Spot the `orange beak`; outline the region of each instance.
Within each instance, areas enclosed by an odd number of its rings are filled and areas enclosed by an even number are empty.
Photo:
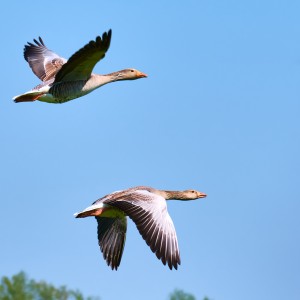
[[[207,194],[200,192],[199,191],[199,196],[198,194],[199,198],[204,198],[208,195]]]
[[[145,73],[139,72],[137,74],[138,79],[139,78],[146,78],[147,76]]]

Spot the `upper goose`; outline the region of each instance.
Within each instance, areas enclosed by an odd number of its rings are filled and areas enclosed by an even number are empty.
[[[127,69],[105,75],[92,74],[92,71],[97,62],[102,59],[109,48],[112,34],[111,29],[107,32],[103,33],[102,38],[99,36],[93,41],[91,41],[70,57],[68,61],[47,48],[41,38],[38,40],[34,39],[35,44],[29,42],[24,49],[24,57],[27,62],[36,76],[43,81],[42,83],[31,90],[21,95],[16,96],[13,98],[15,102],[25,102],[37,100],[50,103],[63,103],[87,94],[99,87],[110,82],[122,80],[130,80],[147,77],[147,75],[134,69]]]
[[[180,263],[180,257],[176,233],[174,225],[167,211],[166,200],[174,199],[179,200],[192,200],[206,197],[206,194],[194,190],[176,191],[170,191],[158,190],[150,187],[140,186],[112,193],[101,198],[96,201],[84,210],[75,214],[75,218],[82,218],[90,216],[95,216],[98,223],[98,242],[104,258],[109,266],[113,269],[117,269],[120,264],[126,238],[127,220],[126,216],[130,217],[136,225],[143,238],[156,255],[158,259],[161,259],[164,265],[167,263],[170,269],[177,268]]]

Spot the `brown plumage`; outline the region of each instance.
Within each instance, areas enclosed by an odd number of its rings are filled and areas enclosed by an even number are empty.
[[[41,37],[34,39],[34,43],[28,43],[24,48],[24,58],[29,64],[33,72],[42,82],[42,83],[26,93],[17,96],[13,98],[16,103],[21,102],[31,102],[37,100],[50,103],[63,103],[85,95],[102,86],[108,83],[121,80],[131,80],[148,77],[143,73],[134,69],[127,69],[105,75],[93,74],[92,71],[98,61],[104,58],[110,46],[112,32],[110,31],[103,33],[102,37],[98,36],[96,39],[91,41],[82,48],[72,55],[68,61],[46,47]]]
[[[166,200],[174,199],[177,200],[192,200],[206,197],[206,194],[194,190],[178,191],[170,191],[158,190],[150,187],[140,186],[121,191],[118,191],[105,196],[96,201],[90,206],[81,212],[75,214],[76,218],[82,218],[90,216],[95,216],[98,223],[98,241],[100,248],[107,263],[113,269],[117,269],[120,264],[125,242],[127,225],[126,216],[130,217],[136,225],[140,233],[150,248],[163,263],[164,265],[168,264],[169,268],[177,268],[180,263],[180,257],[176,233],[174,225],[167,211]]]
[[[24,57],[27,62],[35,75],[41,80],[45,82],[54,78],[56,74],[67,61],[67,60],[59,56],[55,53],[47,48],[44,43],[41,37],[37,40],[35,39],[33,40],[35,44],[29,42],[24,48]]]

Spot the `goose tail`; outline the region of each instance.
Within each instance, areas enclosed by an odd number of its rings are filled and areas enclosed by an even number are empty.
[[[75,218],[83,218],[91,216],[98,216],[100,215],[105,211],[109,209],[105,207],[104,208],[103,203],[96,203],[98,204],[94,204],[88,207],[82,211],[74,214]]]
[[[36,92],[29,91],[29,92],[16,96],[13,99],[15,103],[24,102],[32,102],[38,100],[40,96],[45,95],[39,91],[40,92],[34,91]]]

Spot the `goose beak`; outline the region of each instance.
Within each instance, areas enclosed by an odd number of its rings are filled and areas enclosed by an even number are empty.
[[[208,195],[207,194],[200,192],[199,191],[198,197],[200,198],[204,198]]]
[[[138,79],[139,78],[144,78],[148,77],[145,73],[139,72],[137,74]]]

